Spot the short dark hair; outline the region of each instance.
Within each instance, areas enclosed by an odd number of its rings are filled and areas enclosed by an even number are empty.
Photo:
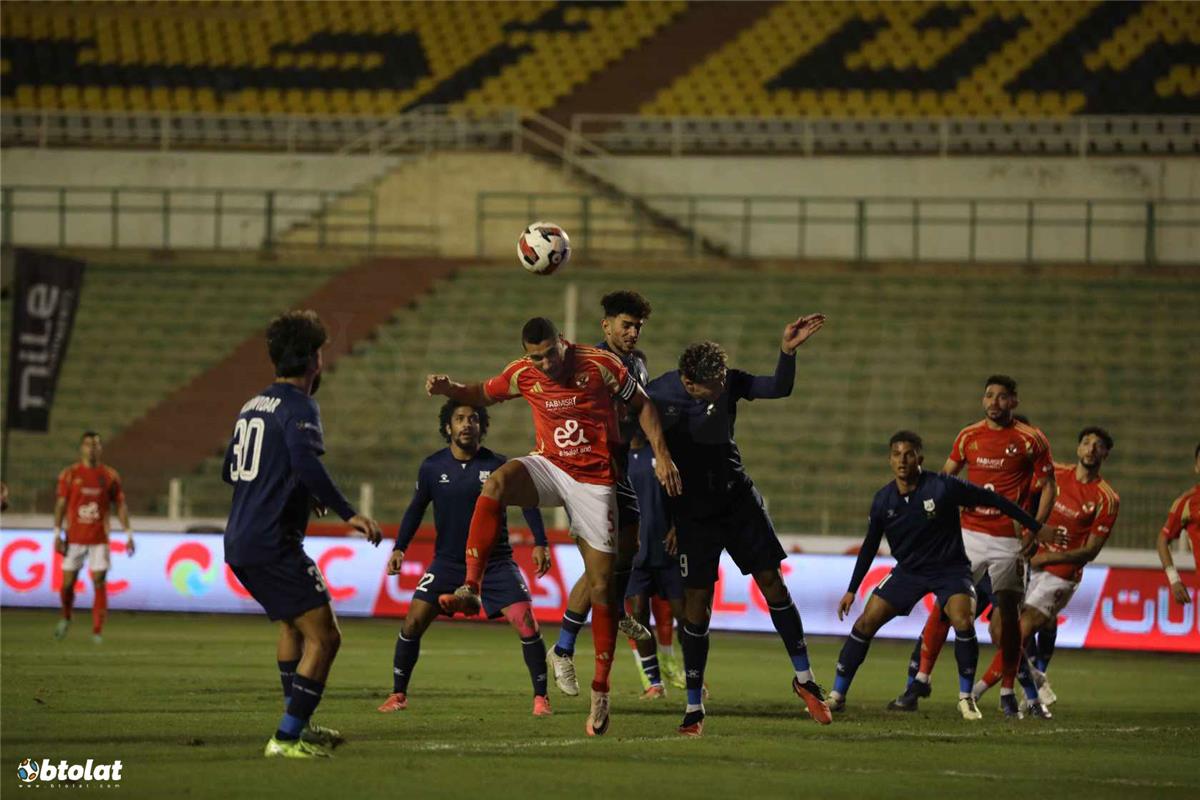
[[[1010,393],[1017,394],[1017,381],[1008,375],[1000,374],[993,374],[987,378],[984,385],[984,389],[991,385],[1001,385]]]
[[[80,440],[81,445],[86,438],[94,437],[100,438],[100,434],[93,430],[87,430],[82,433]]]
[[[470,407],[475,411],[479,418],[480,425],[481,439],[487,434],[489,423],[489,417],[486,407],[474,406],[448,398],[439,411],[439,433],[448,444],[452,439],[446,430],[450,423],[455,410],[460,407]]]
[[[727,355],[723,348],[717,343],[712,341],[701,341],[688,346],[680,356],[679,367],[681,374],[689,380],[695,382],[704,382],[720,378],[727,369]]]
[[[526,322],[522,330],[522,342],[534,344],[549,340],[557,340],[560,332],[552,321],[544,317],[535,317]]]
[[[276,317],[267,328],[266,335],[269,354],[277,377],[296,377],[304,375],[312,356],[317,353],[327,340],[326,330],[316,312],[311,310],[293,310]]]
[[[606,317],[614,317],[625,314],[638,319],[646,319],[652,314],[652,307],[648,300],[639,293],[627,290],[622,290],[608,293],[600,300]]]
[[[910,430],[900,430],[893,434],[889,440],[888,447],[890,452],[891,447],[897,443],[904,442],[911,444],[913,448],[919,451],[923,451],[923,441],[919,434]]]
[[[1094,434],[1102,441],[1108,450],[1112,450],[1114,446],[1114,441],[1111,435],[1103,428],[1099,426],[1087,426],[1080,431],[1076,442],[1081,442],[1087,435]]]

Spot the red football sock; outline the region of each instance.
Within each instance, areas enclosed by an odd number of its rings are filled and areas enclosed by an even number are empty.
[[[488,561],[492,549],[497,539],[503,518],[503,507],[498,500],[480,494],[477,500],[470,524],[466,549],[466,584],[479,593],[484,568]]]
[[[1013,689],[1022,653],[1022,641],[1019,623],[1017,619],[1005,620],[1002,615],[1001,619],[1000,642],[1000,650],[999,654],[1002,659],[1002,673],[1001,686],[1005,689]]]
[[[606,692],[610,691],[610,675],[616,643],[617,621],[608,605],[592,604],[592,631],[595,655],[595,673],[591,688],[595,691]]]
[[[948,636],[951,625],[948,620],[944,620],[939,609],[935,609],[930,615],[922,631],[922,641],[919,671],[927,675],[931,675],[941,650]]]
[[[106,584],[102,583],[94,587],[95,596],[92,608],[93,628],[93,634],[101,634],[107,613],[107,595]]]
[[[64,619],[70,620],[72,617],[73,604],[75,598],[74,585],[69,586],[64,583],[60,590],[60,598],[62,609],[62,615]]]
[[[651,599],[651,606],[654,618],[657,638],[658,643],[663,646],[672,646],[674,622],[670,601],[657,596]]]
[[[998,649],[995,655],[987,670],[980,679],[990,688],[1000,681],[1002,672],[1002,657],[1001,653]]]

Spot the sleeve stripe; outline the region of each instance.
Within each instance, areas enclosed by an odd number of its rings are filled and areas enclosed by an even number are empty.
[[[632,373],[627,373],[626,381],[622,386],[618,394],[621,399],[627,402],[630,401],[636,392],[638,384]]]

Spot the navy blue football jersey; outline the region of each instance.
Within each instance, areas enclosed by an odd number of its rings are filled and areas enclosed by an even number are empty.
[[[683,493],[671,503],[674,513],[690,517],[703,517],[721,513],[738,490],[753,485],[744,467],[734,436],[738,401],[787,397],[791,393],[795,372],[795,356],[780,352],[775,374],[771,376],[756,376],[737,369],[728,369],[725,391],[712,403],[692,398],[686,391],[678,371],[668,372],[653,380],[646,389],[659,412],[670,452],[682,477]]]
[[[287,382],[275,382],[244,404],[240,412],[224,458],[223,479],[234,487],[232,505],[224,537],[225,560],[232,565],[245,566],[271,562],[300,549],[314,500],[348,521],[356,512],[333,482],[318,457],[324,454],[323,432],[318,405],[302,388]]]
[[[609,347],[605,340],[596,345],[596,348],[611,352],[619,358],[638,385],[644,388],[649,384],[649,378],[647,364],[645,356],[639,349],[627,354],[622,354]],[[624,406],[619,421],[622,445],[614,454],[623,472],[627,468],[628,444],[640,431],[640,425],[637,415],[632,413],[628,408]]]
[[[649,445],[629,452],[628,478],[637,496],[640,513],[639,536],[639,548],[634,563],[634,567],[655,568],[666,566],[673,559],[667,555],[663,541],[671,526],[665,493],[654,471],[654,454]]]
[[[420,465],[414,494],[402,519],[394,550],[407,550],[430,503],[434,505],[434,522],[436,530],[435,558],[465,564],[465,552],[472,515],[482,487],[490,475],[507,461],[507,457],[482,446],[469,461],[458,461],[448,447],[429,455]],[[502,520],[499,538],[491,553],[490,561],[512,559],[512,552],[508,537],[507,520]],[[544,525],[539,511],[535,508],[524,512],[537,544],[546,545]]]
[[[1037,530],[1039,525],[1026,511],[997,493],[955,477],[941,474],[922,472],[913,491],[902,495],[894,480],[877,491],[873,500],[868,522],[868,530],[858,558],[848,591],[856,592],[878,550],[882,538],[886,536],[892,555],[904,570],[924,574],[931,574],[947,568],[970,565],[963,543],[959,510],[964,507],[980,506],[997,509],[1031,530]]]

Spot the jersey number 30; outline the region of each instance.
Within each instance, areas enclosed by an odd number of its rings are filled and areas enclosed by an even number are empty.
[[[238,419],[235,428],[232,447],[232,456],[230,468],[230,477],[232,481],[251,481],[255,479],[258,472],[265,427],[263,419],[255,417],[247,419],[243,418]]]

